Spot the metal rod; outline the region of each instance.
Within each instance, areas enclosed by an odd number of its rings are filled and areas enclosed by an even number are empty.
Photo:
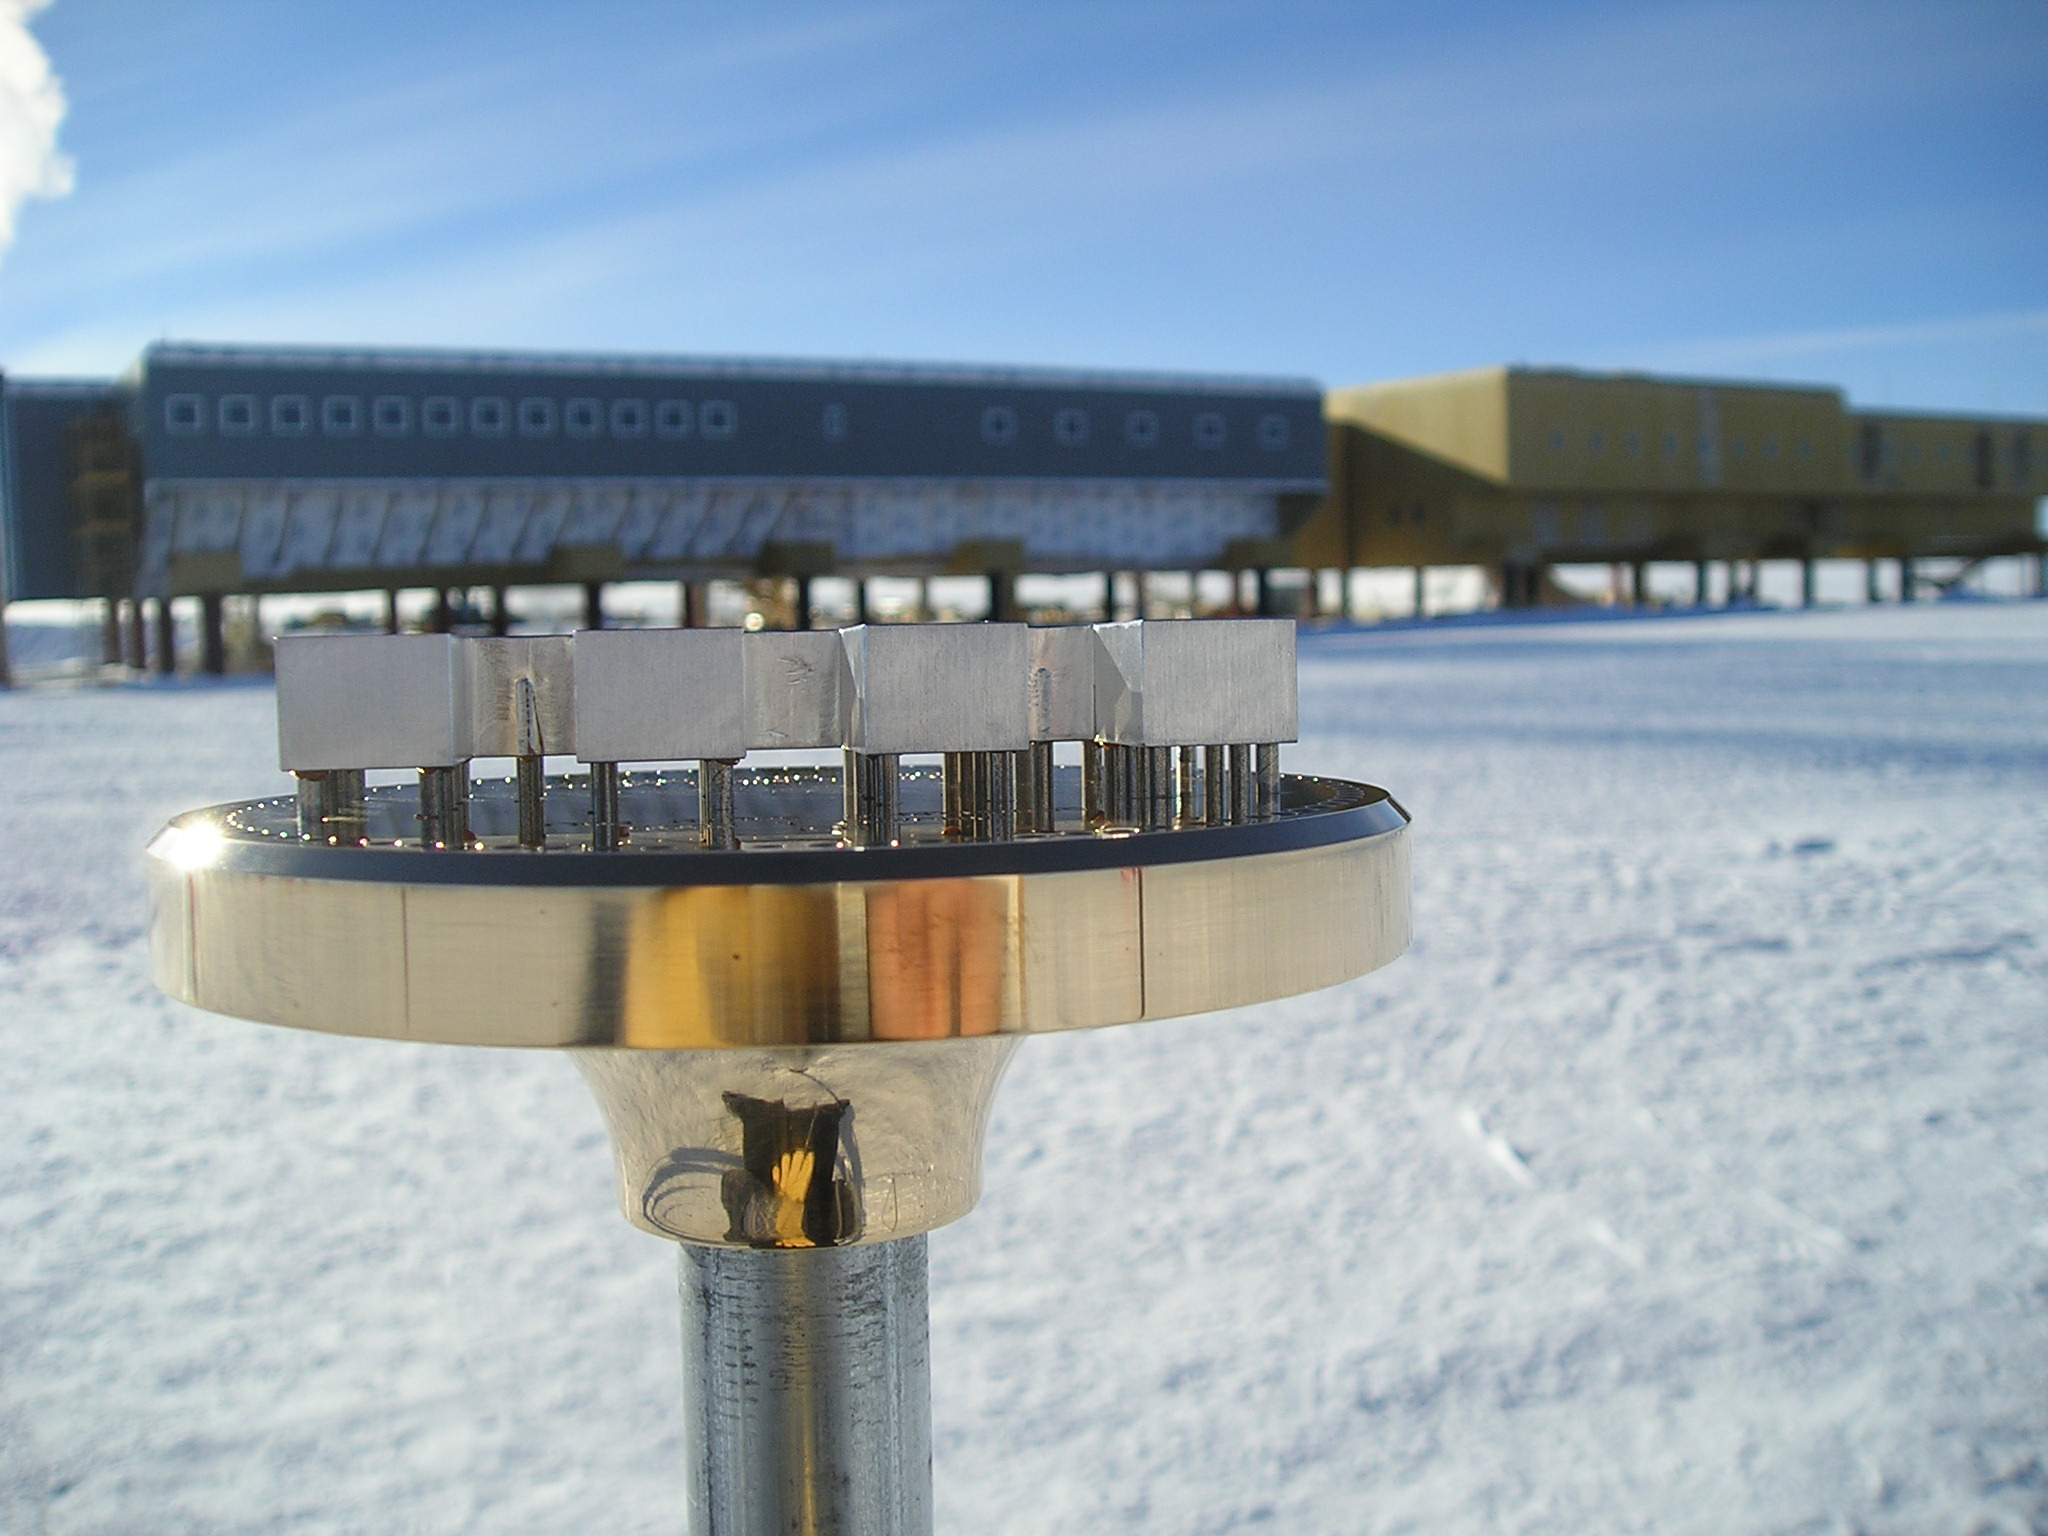
[[[705,848],[731,850],[740,847],[736,826],[733,771],[737,760],[701,760],[698,765],[699,823],[700,845]]]
[[[1202,816],[1196,781],[1196,765],[1197,747],[1183,746],[1177,749],[1176,770],[1176,819],[1180,826],[1198,825]]]
[[[930,1383],[926,1239],[921,1237],[842,1248],[748,1250],[681,1245],[679,1288],[682,1308],[688,1529],[696,1536],[923,1536],[932,1532]]]
[[[1227,812],[1227,785],[1226,748],[1219,745],[1208,745],[1201,748],[1203,759],[1203,822],[1208,825],[1221,825],[1225,823]]]
[[[900,828],[898,796],[900,760],[896,754],[867,754],[848,749],[845,754],[845,784],[846,836],[855,847],[888,846],[898,841]]]
[[[1082,811],[1084,828],[1092,829],[1102,824],[1105,817],[1103,751],[1101,744],[1092,739],[1082,743]]]
[[[324,785],[322,815],[328,842],[338,844],[360,845],[366,837],[365,775],[362,769],[337,769],[328,771]]]
[[[419,769],[421,841],[426,848],[460,848],[469,842],[467,807],[467,764]]]
[[[1232,823],[1246,823],[1253,819],[1255,795],[1255,772],[1252,746],[1248,744],[1233,744],[1229,746],[1230,770],[1230,819]]]
[[[1174,817],[1175,780],[1173,774],[1172,747],[1143,748],[1146,797],[1144,824],[1149,830],[1171,829]]]
[[[624,831],[620,820],[619,767],[617,763],[596,762],[589,764],[589,780],[591,799],[591,846],[596,851],[609,851],[618,849],[623,841]]]
[[[1255,748],[1257,781],[1256,814],[1260,820],[1272,819],[1279,813],[1281,780],[1280,763],[1280,749],[1278,743],[1260,743]]]
[[[520,846],[529,850],[545,848],[546,842],[544,759],[537,755],[526,755],[516,758],[516,791]]]

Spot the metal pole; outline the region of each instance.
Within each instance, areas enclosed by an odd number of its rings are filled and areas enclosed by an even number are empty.
[[[921,1237],[841,1248],[748,1250],[681,1245],[680,1277],[689,1530],[696,1536],[923,1536],[932,1532],[930,1393],[926,1239]]]

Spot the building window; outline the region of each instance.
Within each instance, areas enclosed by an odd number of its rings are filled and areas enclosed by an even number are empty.
[[[1974,482],[1977,489],[1988,490],[1993,488],[1995,481],[1995,458],[1993,435],[1987,430],[1976,432],[1974,443]]]
[[[701,436],[707,440],[727,440],[735,435],[737,428],[737,409],[733,402],[718,400],[707,400],[700,405],[697,412],[697,423]]]
[[[1936,462],[1945,466],[1951,462],[1953,457],[1953,451],[1952,444],[1944,439],[1936,445],[1935,454]]]
[[[1279,451],[1287,448],[1290,438],[1290,426],[1286,417],[1278,414],[1269,414],[1261,417],[1257,423],[1256,436],[1260,447],[1268,451]]]
[[[1741,461],[1746,459],[1747,449],[1747,439],[1742,437],[1735,437],[1730,440],[1730,454],[1733,459]]]
[[[272,397],[270,404],[270,426],[273,434],[290,436],[301,435],[308,430],[310,419],[310,407],[306,397],[294,395]]]
[[[2014,483],[2021,486],[2028,484],[2032,477],[2033,461],[2030,436],[2025,429],[2018,429],[2013,435],[2011,447],[2011,461]]]
[[[850,420],[848,409],[843,403],[833,403],[825,406],[821,414],[821,433],[826,440],[836,442],[845,439],[849,432]]]
[[[195,394],[177,394],[167,397],[165,404],[165,429],[170,435],[188,436],[201,434],[204,430],[206,412],[203,398]]]
[[[1007,406],[991,406],[984,409],[981,415],[981,434],[984,441],[993,445],[1004,446],[1015,442],[1018,431],[1018,418],[1015,410]]]
[[[1768,460],[1776,460],[1779,450],[1779,440],[1774,437],[1765,438],[1762,447],[1763,457]]]
[[[1866,422],[1861,425],[1857,447],[1858,464],[1861,477],[1865,482],[1874,482],[1878,480],[1882,471],[1884,459],[1884,437],[1881,423]]]
[[[525,437],[540,438],[552,436],[556,428],[556,405],[553,399],[542,397],[529,397],[521,400],[517,408],[517,424],[519,433]]]
[[[1624,451],[1629,458],[1639,458],[1642,450],[1642,441],[1640,433],[1631,431],[1624,437]]]
[[[655,435],[664,439],[679,439],[689,436],[693,430],[694,414],[689,400],[671,398],[657,401],[654,412]]]
[[[567,435],[576,438],[590,438],[598,435],[602,426],[602,408],[597,400],[589,398],[575,398],[567,402],[564,411],[564,428]]]
[[[355,436],[361,429],[361,401],[355,396],[329,396],[322,403],[322,426],[325,434],[335,436]]]
[[[635,398],[622,398],[611,401],[609,409],[609,423],[611,436],[627,439],[645,437],[648,429],[648,412],[646,402]]]
[[[1604,434],[1596,429],[1588,435],[1588,448],[1590,453],[1595,456],[1603,455],[1605,446]]]
[[[1675,460],[1678,456],[1681,444],[1679,434],[1675,431],[1667,431],[1663,438],[1663,454],[1668,459]]]
[[[1795,445],[1795,457],[1803,462],[1812,460],[1814,453],[1814,446],[1811,439],[1798,439]]]
[[[1053,423],[1053,434],[1056,442],[1065,446],[1079,446],[1087,441],[1089,434],[1089,416],[1084,409],[1069,407],[1056,411]]]
[[[1125,424],[1125,436],[1127,443],[1134,447],[1149,448],[1158,442],[1160,434],[1160,423],[1156,412],[1141,409],[1128,413]]]
[[[381,436],[403,436],[409,433],[412,423],[411,402],[406,396],[386,396],[376,397],[372,406],[372,426],[375,433]]]
[[[1224,417],[1220,412],[1208,411],[1198,413],[1193,420],[1192,433],[1195,446],[1202,449],[1218,449],[1225,445],[1227,434],[1227,425]]]
[[[479,397],[471,401],[469,414],[471,434],[481,437],[497,437],[505,435],[508,427],[510,411],[507,401],[500,397]]]
[[[1566,435],[1561,429],[1552,429],[1548,436],[1548,445],[1553,454],[1562,455],[1566,449]]]
[[[244,394],[223,396],[218,405],[219,428],[223,435],[238,436],[254,435],[258,428],[258,409],[255,397]]]
[[[457,435],[461,429],[461,413],[459,401],[452,397],[429,397],[424,401],[421,412],[422,431],[428,436],[447,437]]]

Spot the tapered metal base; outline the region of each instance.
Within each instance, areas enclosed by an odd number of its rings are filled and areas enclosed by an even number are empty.
[[[918,1237],[856,1247],[751,1250],[680,1246],[690,1536],[928,1536],[932,1530],[930,1397],[926,1239]]]

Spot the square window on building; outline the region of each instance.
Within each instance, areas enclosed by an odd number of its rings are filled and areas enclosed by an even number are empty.
[[[1590,433],[1588,437],[1588,448],[1590,453],[1596,456],[1603,454],[1605,446],[1604,434],[1597,430]]]
[[[1642,441],[1640,433],[1631,431],[1624,437],[1624,453],[1631,458],[1640,457],[1642,449]]]
[[[219,429],[224,436],[251,436],[258,430],[259,416],[256,397],[245,394],[222,396],[218,405]]]
[[[980,424],[982,440],[992,445],[1003,446],[1014,443],[1018,433],[1018,416],[1013,408],[1006,406],[990,406],[982,410]]]
[[[174,394],[166,398],[164,423],[167,434],[183,436],[198,435],[204,432],[206,414],[204,398],[195,394]]]
[[[697,412],[697,422],[700,435],[705,440],[715,441],[731,439],[736,433],[738,419],[736,405],[730,401],[718,400],[707,400],[700,405]]]
[[[837,442],[845,439],[850,429],[850,415],[847,407],[841,403],[826,404],[821,413],[821,433],[827,441]]]
[[[497,437],[505,435],[508,428],[510,412],[508,402],[500,397],[479,397],[470,402],[470,431],[478,437]]]
[[[1746,438],[1740,437],[1735,437],[1730,440],[1730,456],[1738,462],[1746,459],[1748,447]]]
[[[355,396],[329,396],[322,403],[322,426],[325,433],[332,436],[354,436],[361,430],[361,401]]]
[[[460,433],[462,420],[460,402],[453,397],[428,397],[421,407],[421,426],[425,435],[436,437],[450,437]]]
[[[1227,422],[1220,412],[1206,411],[1195,414],[1192,425],[1192,436],[1196,447],[1209,450],[1219,449],[1224,446],[1227,438]]]
[[[678,439],[690,436],[694,425],[694,413],[690,400],[669,398],[658,401],[653,412],[656,435],[665,439]]]
[[[566,435],[576,438],[589,438],[597,436],[602,431],[603,415],[601,403],[594,398],[580,397],[571,399],[564,406],[563,422]]]
[[[1081,408],[1067,407],[1055,412],[1053,423],[1053,434],[1055,442],[1065,446],[1080,446],[1088,440],[1090,426],[1088,413]]]
[[[612,400],[609,409],[610,435],[619,438],[641,438],[648,433],[648,409],[645,401],[633,397]]]
[[[1666,431],[1663,438],[1663,454],[1668,459],[1676,459],[1679,453],[1681,444],[1679,434],[1675,431]]]
[[[2014,483],[2020,486],[2029,484],[2033,475],[2034,459],[2030,435],[2024,428],[2014,431],[2011,446],[2011,464]]]
[[[1775,460],[1779,452],[1779,441],[1774,437],[1770,437],[1763,440],[1762,451],[1763,457],[1768,460]]]
[[[556,428],[556,404],[553,399],[544,397],[528,397],[520,400],[517,409],[517,426],[522,437],[543,438],[552,436]]]
[[[1156,445],[1160,434],[1160,422],[1156,413],[1149,410],[1135,410],[1127,415],[1125,425],[1125,439],[1131,446],[1143,448]]]
[[[270,427],[273,434],[290,436],[305,434],[310,423],[310,406],[306,397],[297,395],[280,395],[272,398],[270,404]]]
[[[1288,446],[1291,435],[1290,423],[1284,415],[1269,414],[1261,417],[1256,425],[1256,435],[1260,448],[1270,452],[1283,450]]]
[[[412,424],[412,406],[409,397],[387,395],[378,397],[372,402],[371,413],[372,430],[378,435],[392,437],[408,435]]]
[[[1814,444],[1810,439],[1798,439],[1795,445],[1795,457],[1802,462],[1812,460],[1814,453]]]
[[[1561,455],[1566,451],[1566,434],[1560,429],[1553,429],[1548,436],[1548,443],[1551,453]]]

